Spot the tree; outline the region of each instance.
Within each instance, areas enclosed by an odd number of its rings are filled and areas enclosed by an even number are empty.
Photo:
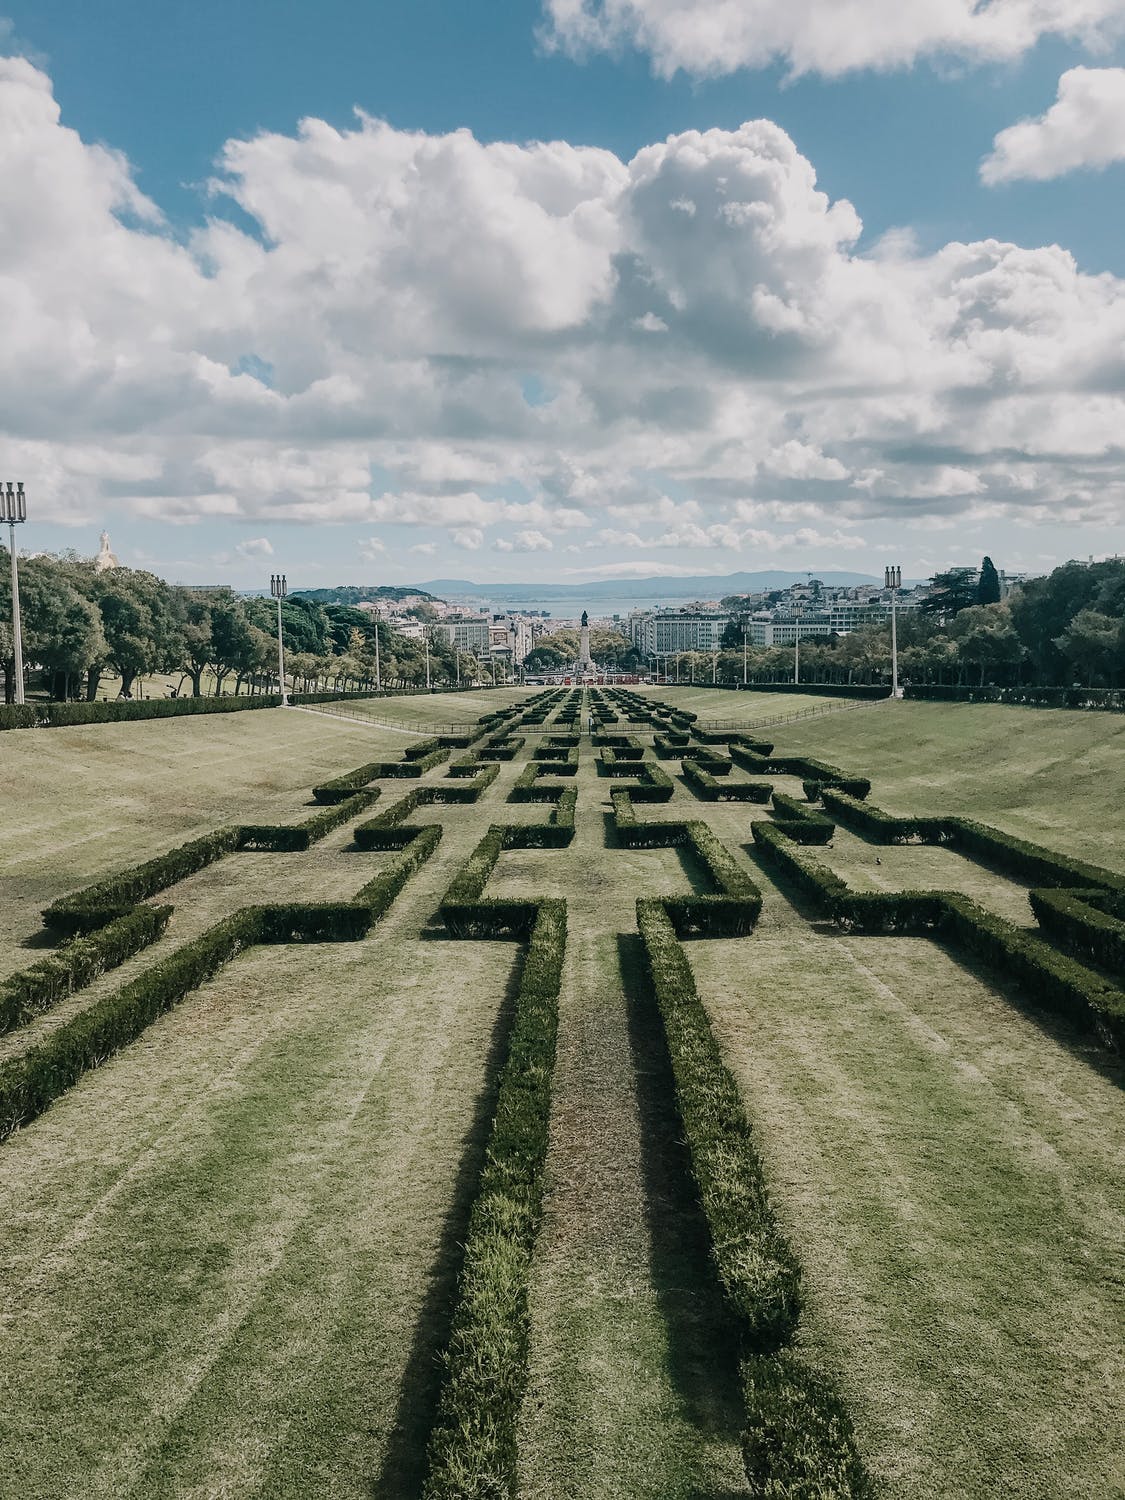
[[[203,674],[213,661],[212,614],[210,601],[207,596],[194,596],[184,593],[181,597],[181,639],[183,643],[183,670],[192,682],[192,693],[196,698],[202,695],[201,683]]]
[[[554,671],[563,667],[569,659],[561,651],[550,645],[541,642],[528,653],[524,663],[526,669],[531,672]]]
[[[162,580],[147,572],[121,568],[94,575],[92,582],[93,596],[99,609],[107,645],[104,661],[120,678],[122,695],[129,698],[136,675],[174,668],[182,654],[182,643],[169,588]],[[96,695],[101,666],[99,662],[90,671],[87,683],[87,698],[92,700]]]
[[[966,663],[978,666],[980,670],[980,684],[984,685],[987,669],[1018,664],[1023,659],[1024,649],[1012,622],[1010,612],[1004,603],[981,606],[972,606],[959,613],[950,631],[950,635],[957,643],[962,660]]]
[[[107,645],[98,608],[75,589],[52,558],[32,558],[20,566],[20,584],[22,629],[25,655],[28,662],[39,664],[50,679],[52,695],[62,698],[69,696],[71,681],[85,673],[92,663],[105,656]]]
[[[1078,671],[1084,674],[1088,685],[1092,684],[1095,678],[1101,677],[1111,684],[1124,664],[1123,651],[1125,644],[1125,622],[1090,608],[1079,611],[1055,644],[1066,660]]]
[[[985,555],[982,562],[976,594],[976,603],[980,605],[987,605],[1001,602],[1000,580],[996,569],[990,557]]]
[[[963,610],[977,603],[977,586],[973,579],[973,570],[961,567],[934,575],[930,580],[932,592],[919,606],[923,613],[936,616],[947,623]]]

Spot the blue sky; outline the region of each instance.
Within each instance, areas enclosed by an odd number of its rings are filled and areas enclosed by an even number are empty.
[[[1014,569],[1124,549],[1120,327],[1125,329],[1125,95],[1120,0],[1082,0],[1090,24],[1080,37],[1053,30],[907,37],[889,58],[881,0],[860,0],[858,61],[837,77],[831,45],[810,59],[786,33],[781,0],[755,0],[763,35],[715,33],[716,0],[608,0],[580,41],[566,0],[549,15],[528,0],[195,4],[8,2],[5,53],[27,63],[0,80],[21,141],[0,158],[0,190],[51,248],[6,252],[28,350],[3,436],[35,500],[27,545],[92,550],[103,523],[123,558],[172,576],[255,585],[277,563],[317,584],[449,575],[507,579],[787,566],[876,568],[889,550],[914,574],[989,551]],[[979,173],[998,133],[1050,111],[1064,77],[1074,77],[1074,105],[1013,144],[991,185]],[[683,18],[716,38],[709,51],[666,41]],[[954,254],[947,246],[998,240],[1020,250]],[[565,143],[546,160],[524,150],[533,141]],[[767,134],[738,135],[742,121],[772,121]],[[461,129],[472,137],[443,152],[439,139]],[[1056,174],[1029,178],[1028,152]],[[356,108],[390,129],[358,125]]]

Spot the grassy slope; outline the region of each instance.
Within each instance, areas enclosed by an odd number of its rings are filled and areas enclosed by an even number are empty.
[[[692,964],[759,1133],[775,1200],[805,1265],[810,1304],[803,1326],[812,1353],[839,1372],[868,1459],[897,1497],[1114,1497],[1125,1479],[1118,1439],[1125,1416],[1119,1358],[1125,1303],[1121,1246],[1125,1237],[1125,1119],[1118,1085],[926,940],[845,938],[812,929],[763,878],[767,901],[760,930],[750,939],[691,945]]]
[[[872,778],[871,802],[895,813],[955,813],[975,817],[1054,848],[1125,869],[1125,796],[1125,715],[987,705],[898,702],[833,713],[801,723],[781,725],[771,732],[780,751],[810,754]],[[690,706],[704,718],[745,717],[748,724],[768,712],[791,712],[801,707],[797,695],[718,692],[698,693]],[[670,702],[680,702],[677,689],[658,694]]]
[[[59,895],[155,855],[219,825],[235,821],[299,821],[308,816],[312,784],[375,758],[399,758],[411,738],[391,730],[307,713],[262,710],[240,714],[38,731],[9,731],[0,738],[6,777],[3,868],[0,872],[0,974],[25,966],[39,955],[17,945],[39,930],[39,909]],[[452,697],[437,695],[423,702],[434,715],[449,714]],[[490,702],[510,698],[499,691]]]
[[[467,1139],[487,1081],[489,1056],[514,953],[508,944],[450,945],[418,939],[447,880],[476,840],[476,822],[445,808],[446,839],[383,924],[362,944],[257,950],[232,965],[5,1147],[0,1192],[0,1256],[6,1292],[0,1323],[0,1468],[5,1493],[55,1497],[191,1496],[358,1497],[407,1493],[423,1447],[444,1303],[465,1218],[455,1205]]]

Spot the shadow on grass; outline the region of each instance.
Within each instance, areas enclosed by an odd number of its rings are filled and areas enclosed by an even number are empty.
[[[631,1058],[635,1074],[641,1133],[641,1166],[643,1174],[651,1277],[669,1333],[669,1372],[683,1408],[699,1431],[738,1444],[744,1420],[738,1373],[738,1349],[734,1319],[727,1308],[710,1257],[709,1232],[697,1199],[675,1100],[672,1070],[655,1001],[646,979],[642,944],[638,933],[618,935],[618,955],[627,1009]],[[731,1492],[699,1491],[694,1500],[728,1500],[727,1495],[747,1493],[741,1488]]]
[[[370,1500],[416,1500],[425,1476],[426,1449],[435,1417],[442,1376],[440,1356],[448,1341],[469,1218],[479,1182],[489,1130],[494,1113],[499,1076],[505,1059],[523,967],[524,949],[520,947],[492,1030],[486,1064],[485,1082],[477,1098],[469,1128],[465,1135],[451,1202],[444,1220],[436,1254],[429,1269],[427,1290],[415,1327],[384,1458],[379,1472],[366,1491]]]

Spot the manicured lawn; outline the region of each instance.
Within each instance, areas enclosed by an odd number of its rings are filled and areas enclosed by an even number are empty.
[[[1081,1040],[1068,1047],[933,944],[921,939],[847,938],[812,929],[762,877],[767,899],[759,929],[751,938],[689,945],[698,983],[756,1129],[775,1203],[806,1269],[805,1348],[839,1377],[869,1463],[895,1496],[1115,1497],[1125,1479],[1120,1438],[1125,1414],[1119,1335],[1125,1323],[1125,1120],[1119,1077]]]
[[[434,915],[446,886],[491,823],[545,821],[547,807],[505,801],[526,760],[521,754],[473,807],[422,807],[409,821],[443,824],[442,843],[364,942],[251,949],[0,1147],[0,1492],[35,1498],[406,1500],[418,1495],[449,1310],[518,964],[512,943],[448,941]],[[868,1460],[895,1500],[941,1497],[1109,1500],[1121,1492],[1125,1115],[1118,1073],[1091,1043],[1040,1022],[1011,996],[925,939],[844,937],[809,919],[753,860],[750,825],[766,808],[697,800],[669,760],[675,795],[642,817],[705,820],[764,889],[764,914],[753,936],[686,945],[705,1002],[758,1133],[775,1205],[806,1268],[803,1349],[840,1380]],[[639,955],[634,900],[703,888],[681,851],[617,849],[608,817],[612,788],[583,742],[573,845],[502,853],[488,895],[566,898],[568,923],[542,1229],[532,1265],[529,1387],[518,1429],[521,1497],[687,1500],[743,1494],[736,1359],[692,1191],[666,1054]],[[9,797],[1,892],[0,974],[36,961],[39,908],[55,897],[228,821],[300,821],[311,813],[310,786],[372,759],[397,759],[418,729],[471,720],[528,694],[500,691],[378,701],[365,721],[282,711],[4,735]],[[1125,870],[1125,720],[1109,716],[959,705],[886,704],[770,727],[779,753],[806,753],[872,779],[871,802],[894,812],[959,812]],[[393,856],[356,852],[347,826],[303,854],[233,854],[168,890],[175,912],[165,939],[0,1045],[1,1063],[242,904],[347,898]],[[876,847],[840,829],[822,856],[857,889],[954,888],[1028,924],[1025,888],[943,849]],[[754,722],[810,708],[809,696],[649,689],[708,718]],[[413,783],[387,780],[376,813],[394,804]]]

